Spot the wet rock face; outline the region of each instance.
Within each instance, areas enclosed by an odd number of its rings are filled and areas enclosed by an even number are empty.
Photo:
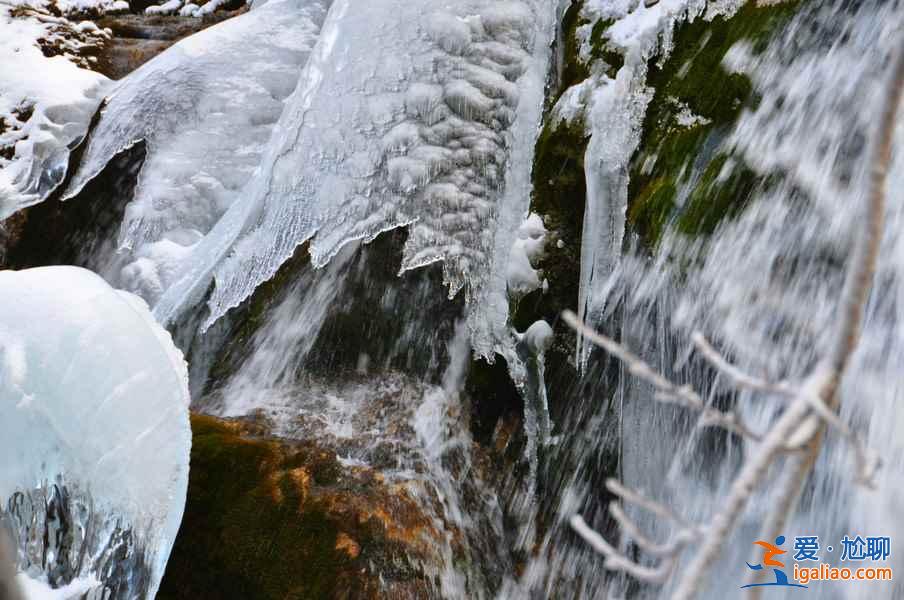
[[[122,219],[126,198],[130,197],[136,181],[137,171],[146,156],[144,143],[139,143],[117,156],[108,168],[86,187],[81,197],[68,202],[61,202],[57,193],[44,202],[21,210],[0,224],[0,266],[18,269],[33,267],[65,264],[82,266],[98,270],[95,258],[115,242],[115,234]],[[79,160],[77,152],[71,161]]]
[[[369,467],[345,467],[336,460],[335,453],[308,442],[290,442],[269,436],[264,422],[225,420],[197,415],[192,418],[193,442],[189,488],[185,516],[158,597],[162,600],[181,598],[235,599],[370,598],[430,598],[432,585],[422,566],[436,560],[433,524],[405,487],[390,484]]]
[[[120,79],[139,67],[181,39],[224,20],[245,12],[247,8],[241,7],[241,2],[234,2],[235,6],[230,10],[222,10],[200,18],[163,15],[131,14],[105,16],[97,22],[98,27],[110,29],[113,35],[99,52],[95,69],[112,79]],[[133,10],[142,10],[151,4],[132,3]]]

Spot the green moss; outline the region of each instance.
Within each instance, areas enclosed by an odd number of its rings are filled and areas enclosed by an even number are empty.
[[[682,233],[689,235],[711,234],[722,219],[733,217],[744,207],[756,187],[765,183],[764,179],[758,175],[742,163],[726,166],[731,157],[725,154],[719,154],[708,164],[699,181],[690,195],[685,206],[678,217],[677,226]],[[723,169],[731,171],[723,175]]]
[[[585,20],[580,17],[580,13],[582,6],[582,2],[573,2],[566,11],[563,17],[561,26],[563,34],[563,64],[559,89],[559,94],[553,100],[557,100],[560,95],[571,86],[585,80],[590,74],[589,67],[580,60],[580,43],[577,37],[577,29],[581,26],[586,24]]]
[[[614,77],[617,72],[624,64],[624,58],[621,53],[610,45],[607,37],[608,29],[615,21],[611,19],[602,19],[594,23],[590,36],[591,50],[590,55],[593,60],[603,60],[608,66],[607,73],[610,77]]]
[[[572,308],[578,295],[581,244],[586,188],[584,169],[584,155],[589,138],[580,123],[547,123],[536,144],[531,210],[543,216],[545,226],[550,232],[544,254],[537,265],[550,285],[546,291],[538,290],[521,299],[513,314],[513,325],[522,331],[540,318],[554,324],[563,309]],[[573,338],[568,328],[557,328],[556,338],[548,358],[548,364],[555,364],[561,351],[563,362],[573,348]]]
[[[772,34],[795,13],[798,2],[761,6],[750,0],[731,18],[718,17],[709,22],[699,18],[693,22],[680,25],[674,35],[674,47],[668,59],[660,67],[655,57],[649,64],[648,85],[655,91],[646,112],[639,149],[633,158],[629,191],[629,222],[648,244],[655,245],[673,213],[675,195],[682,184],[688,181],[694,161],[707,160],[704,151],[706,142],[735,122],[743,108],[753,104],[752,85],[745,75],[727,72],[722,66],[723,59],[730,48],[742,40],[751,41],[755,51],[761,51]],[[682,232],[696,234],[711,231],[721,218],[737,211],[736,203],[746,199],[755,183],[746,173],[730,180],[726,187],[716,177],[721,169],[720,165],[707,167],[702,180],[703,189],[692,190],[685,217],[678,220]],[[697,124],[685,127],[678,123],[677,116],[684,108],[703,120]]]
[[[658,239],[665,225],[673,210],[676,191],[674,181],[666,177],[659,177],[645,186],[632,205],[628,217],[635,223],[640,234],[648,239]]]

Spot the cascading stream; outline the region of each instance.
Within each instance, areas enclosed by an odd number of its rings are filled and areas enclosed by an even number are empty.
[[[866,202],[866,142],[877,120],[890,53],[900,43],[902,14],[898,5],[879,2],[849,3],[807,3],[762,52],[754,53],[752,44],[736,43],[724,61],[730,69],[750,74],[758,100],[722,138],[720,148],[770,182],[759,187],[740,215],[721,224],[703,245],[677,232],[666,233],[648,260],[645,248],[630,249],[592,300],[605,309],[593,323],[603,328],[619,324],[621,341],[676,381],[690,385],[718,406],[735,406],[748,423],[763,431],[784,401],[737,391],[691,351],[690,334],[699,329],[743,369],[775,381],[805,375],[833,337],[832,320],[839,299],[844,265],[852,245],[853,224]],[[902,423],[900,367],[904,348],[901,325],[901,206],[897,191],[904,173],[900,152],[896,152],[888,186],[887,212],[880,264],[862,338],[841,387],[841,415],[885,461],[876,492],[855,486],[853,449],[830,432],[797,511],[787,525],[785,536],[818,535],[823,542],[823,561],[838,566],[843,535],[900,535],[902,520],[889,509],[899,500],[902,487],[900,428]],[[597,387],[597,401],[586,409],[600,415],[612,403],[619,407],[619,476],[629,488],[641,489],[695,522],[706,524],[717,509],[742,460],[756,452],[756,444],[698,426],[692,413],[656,402],[649,386],[622,372],[616,394],[609,396],[606,384]],[[521,581],[521,587],[535,591],[571,585],[576,597],[626,593],[628,597],[668,597],[672,587],[639,586],[622,577],[598,578],[589,586],[570,580],[597,568],[599,558],[571,544],[555,531],[547,536],[549,569],[538,561]],[[744,583],[752,546],[774,501],[772,484],[756,490],[740,527],[725,543],[718,563],[712,566],[703,598],[729,598]],[[601,513],[607,500],[600,483],[589,485],[586,477],[566,482],[557,492],[560,515],[579,512],[607,532]],[[864,583],[821,583],[805,593],[825,598],[862,597]],[[629,507],[629,513],[655,539],[668,540],[669,526],[648,513]],[[606,433],[598,429],[581,458],[579,469],[587,469],[604,454]],[[878,597],[898,597],[902,584],[888,582],[870,589]],[[903,558],[893,552],[886,566],[901,568]],[[613,423],[591,418],[591,426],[610,429]],[[798,592],[776,589],[769,596],[791,597]],[[633,547],[623,538],[621,547],[630,554]],[[607,248],[607,236],[596,239]]]

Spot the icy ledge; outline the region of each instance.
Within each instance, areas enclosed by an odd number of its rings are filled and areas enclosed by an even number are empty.
[[[186,496],[191,435],[188,416],[189,394],[185,361],[165,331],[153,321],[145,302],[130,294],[114,290],[97,275],[74,266],[0,272],[0,455],[0,523],[11,530],[18,550],[18,566],[32,589],[91,586],[87,598],[153,598],[181,520]]]
[[[235,203],[199,245],[155,306],[155,315],[165,323],[203,298],[213,277],[208,325],[249,296],[260,283],[269,279],[298,246],[309,240],[313,264],[323,266],[350,240],[368,241],[393,228],[410,226],[401,271],[441,262],[451,295],[463,290],[480,308],[471,324],[476,330],[487,322],[506,323],[505,269],[517,226],[527,214],[533,144],[538,131],[554,21],[552,2],[508,1],[377,0],[358,4],[337,0],[332,5],[318,41],[284,110],[260,166],[243,192],[243,202]],[[474,332],[485,340],[493,337],[487,332]]]

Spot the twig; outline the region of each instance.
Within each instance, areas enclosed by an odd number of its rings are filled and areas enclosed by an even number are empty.
[[[760,391],[785,395],[793,395],[796,391],[785,382],[774,383],[745,373],[736,366],[728,362],[706,339],[700,331],[695,331],[690,338],[701,354],[714,368],[728,376],[737,387],[745,388]]]
[[[762,440],[762,436],[748,428],[736,414],[719,411],[708,405],[697,392],[687,385],[676,385],[651,367],[645,362],[622,345],[589,327],[578,319],[574,313],[566,310],[562,315],[564,321],[584,337],[605,350],[624,364],[630,373],[652,384],[656,390],[654,398],[660,401],[672,403],[702,411],[704,423],[721,426],[756,441]]]
[[[833,410],[831,410],[817,395],[805,394],[807,399],[819,418],[838,431],[847,442],[853,447],[858,465],[857,470],[857,483],[872,487],[872,479],[881,462],[878,456],[870,450]],[[709,343],[701,332],[697,331],[691,335],[694,344],[704,357],[719,371],[729,376],[735,385],[750,389],[792,397],[802,393],[797,387],[785,382],[774,383],[749,375],[730,363]],[[801,448],[809,441],[805,439],[788,447],[789,450],[795,450],[794,446]],[[731,424],[723,423],[716,423],[728,428]],[[752,437],[752,432],[748,432],[747,437]]]
[[[609,491],[616,496],[626,501],[636,505],[666,520],[671,521],[678,525],[684,529],[697,529],[668,507],[624,486],[621,482],[613,478],[606,479],[606,486]]]
[[[628,558],[613,547],[599,534],[585,522],[580,515],[573,515],[569,522],[576,533],[598,553],[604,556],[606,569],[623,571],[641,580],[653,583],[663,583],[669,578],[676,562],[677,551],[673,556],[662,560],[656,568],[642,566]]]

